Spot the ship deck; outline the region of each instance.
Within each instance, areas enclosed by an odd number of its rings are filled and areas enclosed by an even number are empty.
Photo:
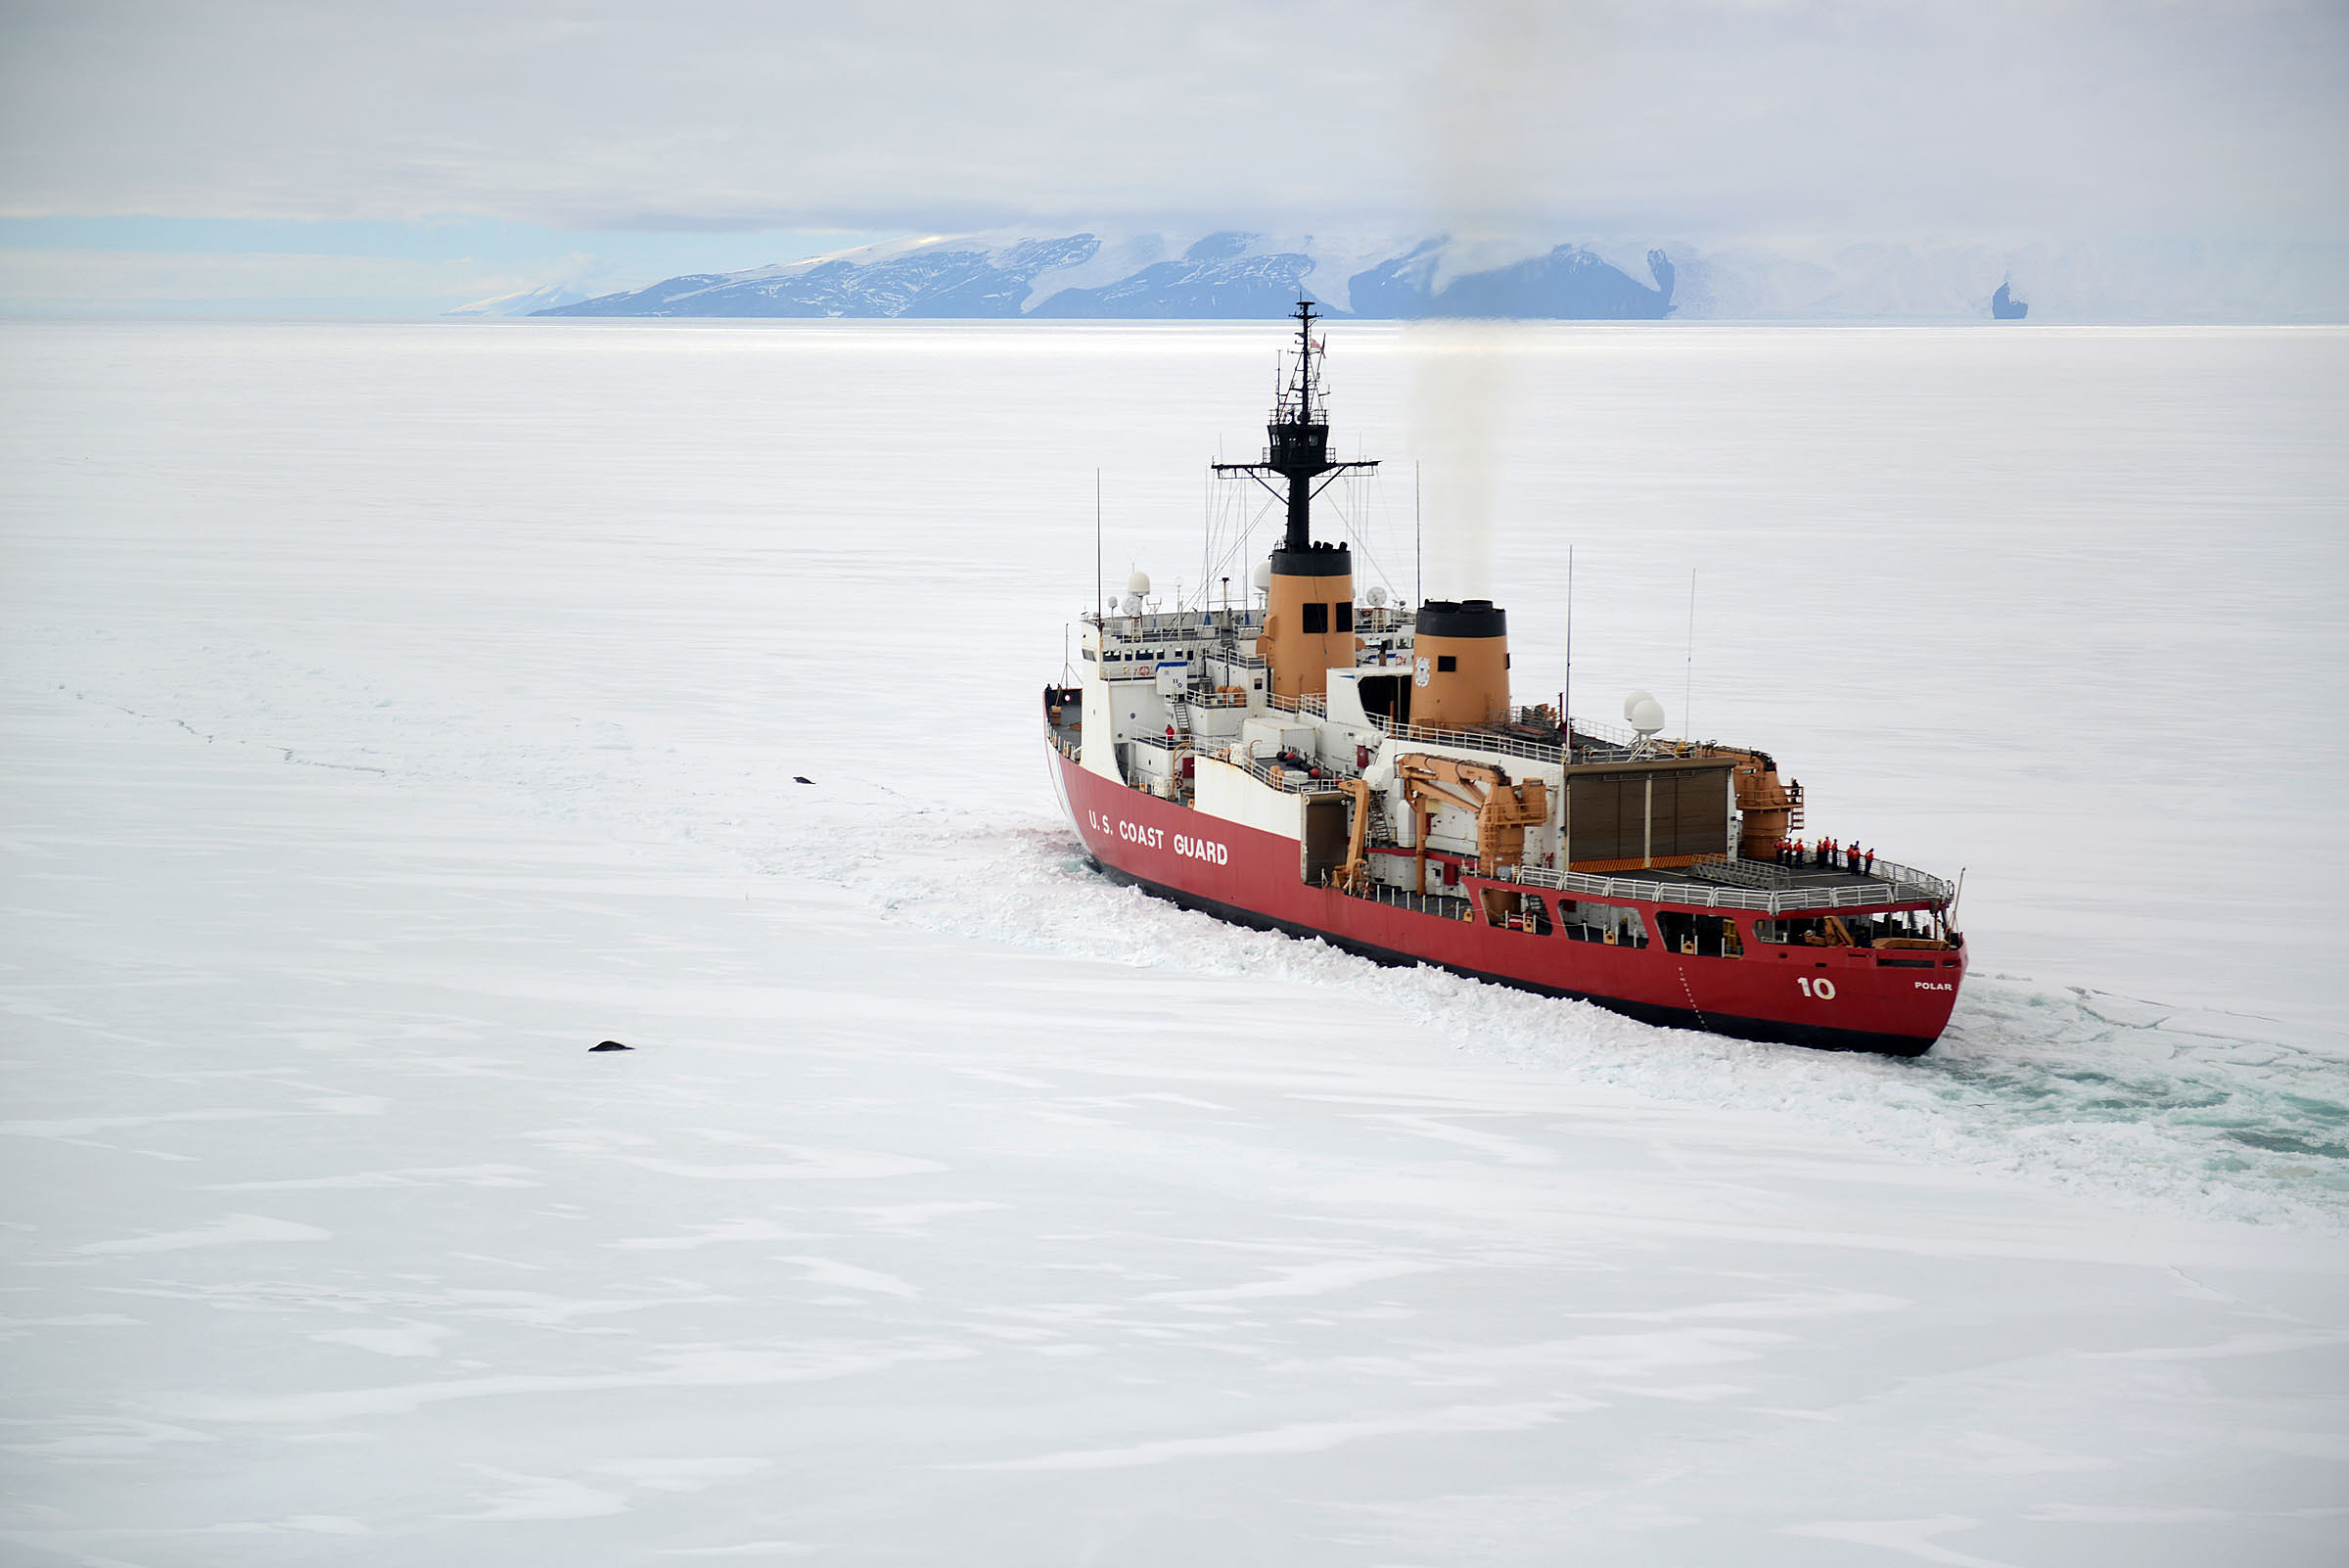
[[[1752,860],[1718,861],[1687,868],[1645,868],[1606,872],[1559,872],[1537,866],[1503,867],[1502,879],[1606,899],[1629,899],[1744,909],[1773,915],[1912,904],[1951,905],[1957,891],[1947,880],[1879,858],[1871,875],[1814,866],[1791,867]]]
[[[1727,882],[1719,875],[1705,876],[1698,867],[1642,869],[1610,874],[1658,881],[1689,883],[1710,887],[1728,885],[1762,887],[1771,890],[1833,890],[1878,886],[1899,887],[1901,880],[1898,876],[1881,876],[1808,865],[1798,867],[1780,866],[1773,862],[1741,860],[1729,862],[1745,874],[1761,874],[1754,882]]]

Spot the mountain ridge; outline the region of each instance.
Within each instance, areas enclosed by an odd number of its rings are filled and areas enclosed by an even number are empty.
[[[2349,321],[2349,245],[2147,239],[2084,243],[1896,242],[1792,238],[1698,242],[1614,236],[1577,241],[1400,236],[1394,231],[1275,235],[1230,228],[1176,234],[1084,230],[1040,238],[1035,230],[911,236],[821,256],[734,272],[688,273],[585,300],[542,299],[528,313],[563,317],[921,317],[970,319],[1247,319],[1287,314],[1299,298],[1313,299],[1330,316],[1397,320],[1465,317],[1581,320],[1708,320],[1922,323],[1993,320],[2000,283],[2032,302],[2029,323],[2336,323]],[[477,314],[519,314],[515,298],[468,307]]]
[[[1661,319],[1673,312],[1674,266],[1660,248],[1647,253],[1653,286],[1638,281],[1587,248],[1565,244],[1493,267],[1444,276],[1449,240],[1424,240],[1403,248],[1341,241],[1317,247],[1313,241],[1221,229],[1180,247],[1151,235],[1110,246],[1091,231],[1046,239],[975,235],[896,241],[798,262],[718,274],[684,274],[647,286],[531,311],[547,316],[874,317],[1095,319],[1251,319],[1285,315],[1300,299],[1313,299],[1331,316],[1377,319],[1501,315],[1543,319]]]

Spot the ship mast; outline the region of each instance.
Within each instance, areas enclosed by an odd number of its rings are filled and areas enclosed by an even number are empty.
[[[1331,483],[1321,476],[1377,467],[1376,460],[1332,463],[1328,455],[1328,427],[1312,326],[1318,319],[1310,300],[1300,300],[1291,317],[1299,322],[1299,347],[1292,377],[1277,397],[1267,429],[1267,457],[1256,463],[1215,463],[1215,471],[1247,473],[1286,502],[1286,530],[1281,550],[1300,553],[1311,548],[1310,509],[1312,499]],[[1286,479],[1285,493],[1271,484],[1267,474]]]

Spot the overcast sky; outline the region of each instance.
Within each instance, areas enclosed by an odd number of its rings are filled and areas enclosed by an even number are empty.
[[[8,3],[0,111],[0,293],[37,291],[40,271],[112,254],[118,286],[202,256],[240,256],[261,297],[294,285],[255,257],[336,256],[360,247],[382,285],[526,286],[560,266],[585,278],[746,265],[879,235],[1010,225],[1537,230],[1566,240],[1583,233],[2013,242],[2132,237],[2342,241],[2349,226],[2349,5],[2189,1],[1661,0],[1635,5],[1436,4],[131,4]]]

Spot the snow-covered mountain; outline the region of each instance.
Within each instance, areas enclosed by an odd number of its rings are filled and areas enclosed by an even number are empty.
[[[1853,243],[1797,240],[1695,242],[1648,237],[1584,237],[1570,243],[1317,234],[1275,235],[1227,230],[1200,235],[999,233],[914,237],[746,272],[691,274],[594,299],[509,297],[451,313],[610,316],[1236,319],[1279,317],[1301,297],[1353,318],[1498,317],[1588,320],[1688,319],[1864,321],[1987,320],[2002,280],[2032,304],[2033,322],[2293,322],[2349,320],[2349,247],[2199,242]]]
[[[1331,313],[1370,318],[1500,315],[1564,319],[1656,319],[1672,312],[1673,266],[1660,250],[1647,254],[1653,285],[1642,283],[1588,249],[1564,244],[1474,271],[1447,271],[1455,250],[1446,241],[1404,242],[1283,237],[1221,230],[1187,242],[1153,235],[1110,242],[1090,232],[1050,239],[978,235],[897,241],[780,266],[675,277],[643,289],[537,310],[537,314],[586,316],[850,316],[1240,319],[1283,316],[1301,297],[1318,300]]]

